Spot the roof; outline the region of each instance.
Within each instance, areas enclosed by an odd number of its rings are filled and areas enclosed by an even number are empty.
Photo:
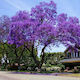
[[[68,59],[65,59],[60,61],[60,62],[65,63],[71,63],[80,62],[80,58],[72,58]]]

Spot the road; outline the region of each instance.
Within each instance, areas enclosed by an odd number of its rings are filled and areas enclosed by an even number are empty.
[[[16,79],[3,76],[0,75],[0,80],[16,80]],[[17,80],[18,80],[18,79],[17,78]]]
[[[59,76],[47,75],[38,75],[24,74],[13,74],[10,72],[8,72],[0,71],[0,80],[80,80],[80,78],[73,77],[69,77],[65,76],[66,77],[62,76],[64,77]]]

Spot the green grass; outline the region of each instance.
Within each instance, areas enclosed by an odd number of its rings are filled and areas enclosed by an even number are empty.
[[[14,71],[17,72],[24,72],[35,73],[55,73],[55,71],[39,71],[41,72],[33,71]]]
[[[76,77],[80,77],[80,73],[74,73],[72,74],[60,74],[60,76],[65,76]]]

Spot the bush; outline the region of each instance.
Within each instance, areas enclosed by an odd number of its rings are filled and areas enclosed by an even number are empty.
[[[61,68],[59,67],[51,67],[51,71],[60,72],[61,72]]]
[[[28,67],[27,70],[30,71],[31,71],[31,67]]]
[[[65,66],[62,64],[58,64],[57,66],[61,68],[61,71],[64,71],[65,70]]]
[[[0,68],[2,71],[5,70],[5,65],[1,65]]]
[[[14,65],[10,65],[12,66],[8,65],[7,69],[10,70],[18,70],[18,66]]]
[[[51,69],[51,67],[49,67],[45,69],[47,70],[45,71],[50,71]]]
[[[46,67],[42,67],[41,70],[42,71],[46,71]]]
[[[51,67],[51,64],[45,64],[45,67]]]
[[[27,70],[28,67],[24,65],[23,66],[22,65],[20,70]]]
[[[79,70],[77,70],[73,69],[73,73],[79,73]]]
[[[61,72],[61,68],[60,67],[56,67],[52,66],[54,67],[47,67],[45,68],[44,66],[43,70],[46,71],[50,71],[57,72]]]
[[[77,66],[77,67],[79,70],[80,72],[80,66]]]
[[[73,72],[74,73],[79,73],[79,71],[77,67],[74,67]]]

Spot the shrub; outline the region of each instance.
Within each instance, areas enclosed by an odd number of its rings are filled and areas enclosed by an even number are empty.
[[[51,64],[45,64],[45,67],[51,67]]]
[[[59,67],[51,67],[51,71],[60,72],[61,72],[61,68]]]
[[[41,70],[42,71],[46,71],[46,67],[42,67]]]
[[[79,73],[79,71],[77,67],[74,67],[73,72],[75,73]]]
[[[80,66],[77,66],[77,67],[79,70],[80,72]]]
[[[61,68],[61,71],[65,70],[65,66],[62,64],[58,64],[57,66]]]
[[[50,71],[51,69],[51,67],[47,67],[46,70],[46,71]]]

